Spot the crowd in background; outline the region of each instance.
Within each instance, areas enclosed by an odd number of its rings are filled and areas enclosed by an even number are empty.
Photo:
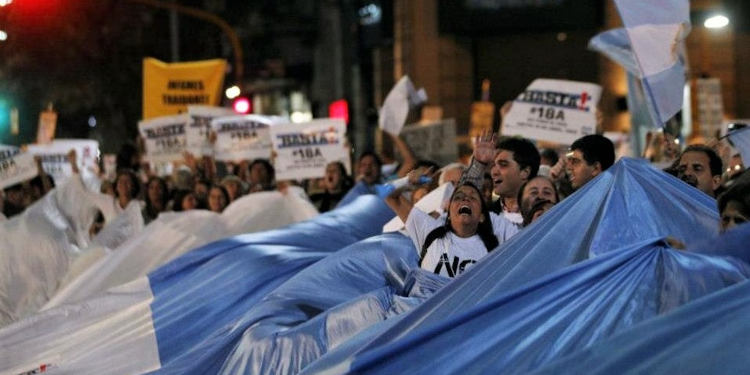
[[[324,177],[302,181],[276,181],[272,162],[266,159],[219,162],[208,156],[198,157],[185,152],[184,160],[176,164],[170,176],[155,176],[137,146],[128,143],[119,150],[116,160],[116,175],[113,180],[101,179],[100,198],[104,202],[97,223],[100,227],[132,204],[139,205],[146,225],[162,212],[202,209],[220,213],[232,202],[247,194],[264,191],[283,190],[290,184],[300,185],[320,212],[325,212],[347,203],[360,194],[377,194],[379,185],[399,179],[407,180],[398,191],[411,205],[442,184],[450,182],[457,186],[467,181],[471,181],[488,210],[502,216],[519,228],[530,224],[553,206],[615,163],[615,150],[611,141],[600,135],[583,136],[567,150],[540,149],[531,141],[519,137],[478,139],[470,165],[457,162],[442,166],[430,160],[418,160],[401,137],[391,136],[396,155],[379,155],[373,152],[362,152],[354,162],[351,175],[343,162],[333,162],[326,165]],[[661,133],[649,139],[649,145],[643,156],[657,165],[666,166],[664,170],[717,199],[725,225],[742,222],[750,216],[750,202],[747,177],[739,155],[732,155],[725,161],[719,156],[724,150],[717,150],[720,146],[693,145],[681,150],[671,137]],[[7,219],[15,216],[54,187],[52,180],[41,168],[41,162],[37,159],[40,174],[34,179],[3,189],[2,212]],[[72,151],[68,159],[77,175],[76,156]]]

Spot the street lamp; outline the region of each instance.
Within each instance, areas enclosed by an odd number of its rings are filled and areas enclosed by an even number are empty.
[[[722,15],[716,15],[706,19],[704,22],[704,27],[711,29],[716,29],[725,27],[729,24],[729,20],[726,16]]]
[[[5,31],[1,30],[0,31],[0,41],[4,41],[7,40],[8,36],[8,35]],[[1,1],[3,0],[0,0]]]

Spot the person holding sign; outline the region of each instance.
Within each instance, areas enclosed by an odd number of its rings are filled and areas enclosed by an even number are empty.
[[[518,232],[518,228],[505,218],[491,213],[483,199],[480,190],[470,181],[465,180],[456,188],[449,201],[448,214],[444,220],[433,217],[413,206],[411,202],[402,195],[403,188],[396,189],[386,198],[386,202],[406,225],[406,231],[420,253],[420,267],[424,269],[449,278],[456,277]],[[409,176],[410,185],[417,181],[420,173],[414,173]]]

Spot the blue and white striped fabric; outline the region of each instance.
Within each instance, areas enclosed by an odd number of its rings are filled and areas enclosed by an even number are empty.
[[[683,55],[683,41],[690,30],[689,5],[688,0],[666,0],[657,2],[646,0],[614,0],[624,25],[624,29],[611,30],[594,37],[589,44],[590,48],[601,52],[621,65],[629,72],[640,78],[647,101],[646,100],[653,127],[661,127],[681,109],[685,79],[685,63]]]
[[[332,253],[363,239],[378,234],[383,225],[394,215],[376,196],[364,196],[343,208],[282,229],[228,238],[196,249],[161,267],[144,278],[111,290],[105,295],[73,305],[63,305],[22,320],[0,330],[0,373],[23,373],[41,368],[54,368],[63,373],[131,374],[148,372],[182,374],[202,374],[218,372],[226,357],[252,321],[244,316],[270,292],[301,270]]]
[[[741,156],[743,163],[746,167],[746,168],[750,168],[750,126],[745,128],[739,129],[732,131],[728,134],[728,138],[739,152]]]

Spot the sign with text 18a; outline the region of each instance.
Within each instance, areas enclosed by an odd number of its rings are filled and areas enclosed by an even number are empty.
[[[275,125],[270,127],[270,133],[273,146],[273,150],[276,154],[274,162],[277,180],[315,178],[322,177],[325,173],[325,167],[329,162],[340,161],[347,164],[349,156],[346,146],[346,123],[341,119],[319,119],[304,123]]]
[[[189,115],[181,115],[165,116],[147,120],[140,121],[138,125],[140,133],[144,140],[146,151],[146,159],[152,163],[164,163],[181,160],[183,159],[183,153],[186,149],[186,128],[190,120]]]
[[[30,153],[19,153],[18,148],[11,146],[0,145],[0,190],[35,177],[37,174],[37,169],[33,157]]]
[[[188,106],[188,113],[190,117],[190,121],[186,129],[187,151],[197,156],[213,156],[214,149],[210,141],[211,121],[215,118],[232,115],[236,114],[231,109],[222,107],[202,106]]]
[[[528,88],[515,99],[509,112],[503,122],[500,134],[508,136],[522,136],[526,138],[568,144],[583,136],[596,133],[596,106],[601,96],[601,87],[596,84],[563,80],[541,79],[535,79]]]
[[[211,121],[211,126],[216,135],[216,140],[214,145],[215,159],[222,161],[235,161],[261,159],[270,159],[272,147],[269,126],[278,123],[286,123],[287,121],[279,117],[273,117],[257,115],[241,115],[215,118]]]
[[[40,145],[41,144],[32,144],[28,146],[28,152],[33,155],[39,155],[42,162],[42,167],[46,173],[52,177],[56,185],[60,184],[65,180],[72,175],[72,169],[69,163],[67,156],[70,150],[75,150],[77,155],[77,162],[79,170],[98,168],[99,146],[97,141],[88,139],[56,139],[52,143]]]

